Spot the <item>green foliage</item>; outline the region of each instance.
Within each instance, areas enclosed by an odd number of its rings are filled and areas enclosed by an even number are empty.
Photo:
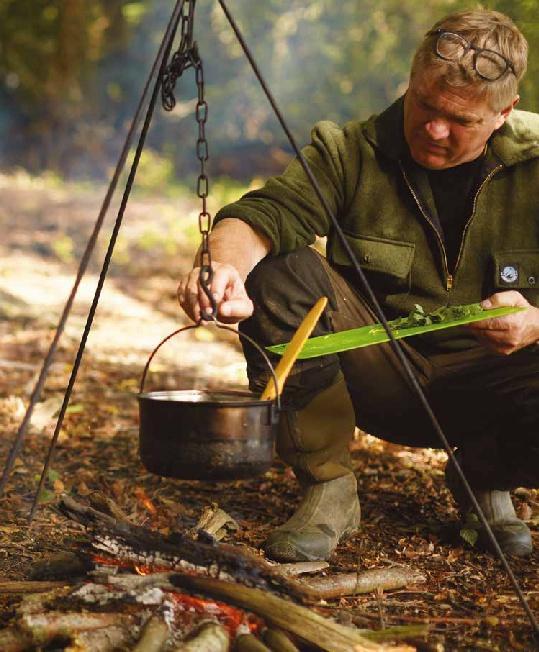
[[[484,311],[480,303],[473,304],[441,307],[427,314],[421,305],[415,304],[413,309],[408,316],[395,319],[389,322],[389,324],[393,330],[418,326],[427,326],[433,324],[439,324],[475,317],[485,318]]]
[[[474,512],[469,511],[466,515],[465,520],[459,532],[460,537],[470,546],[474,547],[479,537],[479,532],[480,524],[479,520],[477,516]]]
[[[35,172],[52,168],[74,177],[109,175],[108,164],[114,159],[170,14],[172,3],[147,0],[0,0],[0,138],[4,148],[4,163],[17,163]],[[380,111],[406,89],[409,67],[415,47],[426,30],[447,12],[470,7],[470,0],[431,0],[424,4],[413,0],[291,0],[235,1],[231,7],[298,141],[307,141],[312,124],[321,119],[330,119],[340,123]],[[210,107],[207,129],[210,146],[210,162],[220,159],[210,174],[251,178],[273,153],[289,147],[217,2],[197,2],[195,35],[206,67],[207,97]],[[157,109],[148,143],[154,154],[169,162],[170,168],[160,160],[145,182],[149,188],[194,176],[197,170],[194,148],[197,135],[193,113],[196,94],[192,70],[177,85],[177,107],[171,115]],[[536,0],[484,0],[483,5],[509,14],[519,25],[530,42],[529,72],[523,83],[521,108],[539,111],[539,26]],[[262,152],[253,164],[248,156],[251,146]],[[237,163],[231,173],[228,160],[222,161],[225,152]]]

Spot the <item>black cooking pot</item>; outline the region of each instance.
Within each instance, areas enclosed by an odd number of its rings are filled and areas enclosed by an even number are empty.
[[[279,397],[274,401],[261,400],[254,393],[235,391],[185,390],[144,392],[144,385],[149,366],[154,356],[163,344],[176,334],[200,326],[196,324],[176,331],[167,337],[154,349],[144,369],[139,397],[139,449],[142,462],[150,472],[163,476],[193,480],[227,481],[255,477],[268,470],[273,460],[274,443],[280,408]],[[265,352],[250,338],[244,334],[238,333],[259,350],[269,366],[276,388],[277,382],[273,368]],[[237,332],[228,326],[217,324],[218,328]]]

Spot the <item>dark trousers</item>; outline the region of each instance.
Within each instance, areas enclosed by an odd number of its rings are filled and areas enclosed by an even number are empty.
[[[479,346],[467,351],[424,356],[414,349],[411,338],[400,343],[451,444],[461,450],[465,473],[476,488],[506,489],[518,486],[539,487],[539,355],[536,349],[526,349],[508,356],[498,356]],[[382,344],[333,355],[297,362],[287,382],[283,398],[289,412],[306,410],[313,401],[336,384],[342,371],[355,414],[356,425],[363,430],[390,441],[410,446],[435,447],[441,446],[425,411],[411,387],[390,344]],[[371,311],[359,293],[312,248],[304,248],[290,254],[264,259],[247,278],[247,290],[255,305],[254,315],[239,327],[263,346],[289,341],[304,316],[320,296],[328,296],[329,304],[312,335],[319,335],[358,327],[375,321]],[[268,371],[256,351],[246,344],[244,348],[251,390],[261,391],[268,379]],[[328,441],[318,442],[315,422],[309,434],[312,440],[298,455],[318,454]],[[330,401],[326,407],[317,406],[317,421],[327,426],[335,418]]]

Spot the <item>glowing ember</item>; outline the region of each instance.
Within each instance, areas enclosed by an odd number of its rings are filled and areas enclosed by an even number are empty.
[[[131,570],[138,574],[143,576],[155,573],[168,572],[170,571],[170,566],[146,565],[141,565],[129,560],[114,559],[97,555],[92,555],[92,560],[94,564],[119,568],[124,569]]]
[[[244,628],[251,633],[256,633],[262,626],[262,621],[255,616],[242,610],[221,602],[213,600],[208,600],[186,594],[174,592],[168,595],[174,603],[178,611],[193,612],[200,615],[215,617],[222,625],[228,629],[232,637],[235,637],[239,628]]]
[[[225,603],[209,599],[205,599],[187,594],[173,591],[165,591],[173,607],[173,622],[178,626],[189,624],[192,627],[200,617],[213,618],[225,627],[233,638],[239,633],[257,633],[263,625],[263,621],[252,614]],[[95,564],[133,571],[142,576],[150,575],[156,573],[170,571],[170,567],[163,567],[155,565],[140,565],[131,561],[97,555],[93,555],[92,560]]]

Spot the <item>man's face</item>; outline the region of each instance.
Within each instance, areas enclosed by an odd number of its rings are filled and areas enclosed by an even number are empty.
[[[418,72],[411,80],[404,101],[404,134],[413,159],[423,167],[431,169],[447,169],[475,159],[483,152],[486,143],[494,131],[502,126],[518,98],[508,108],[496,113],[489,106],[486,99],[479,97],[468,87],[460,87],[456,88],[442,85],[423,72]]]

